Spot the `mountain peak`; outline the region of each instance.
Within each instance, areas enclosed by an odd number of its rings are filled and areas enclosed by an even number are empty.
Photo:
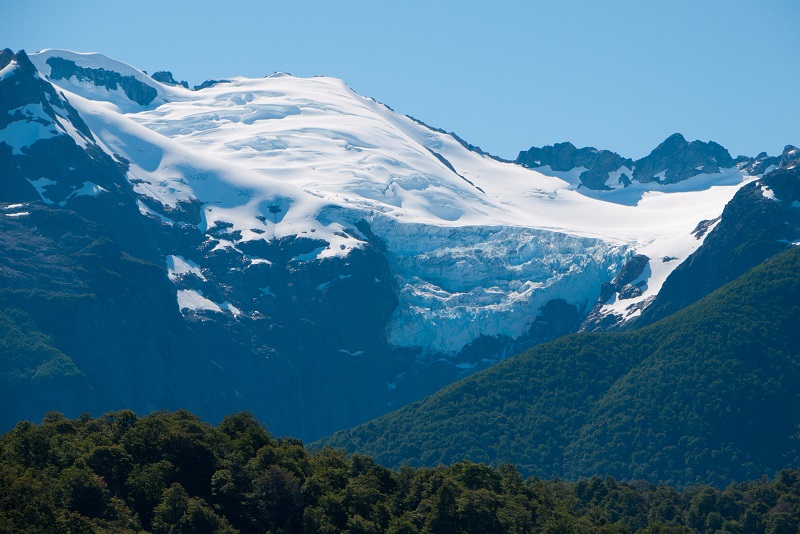
[[[391,402],[405,403],[445,381],[503,358],[509,352],[576,328],[603,284],[637,253],[654,259],[640,274],[649,279],[622,284],[628,306],[634,298],[629,284],[644,302],[671,270],[701,244],[690,233],[699,220],[715,218],[739,185],[736,168],[726,186],[704,195],[653,195],[633,205],[627,192],[609,201],[586,194],[561,178],[496,160],[455,135],[428,127],[356,93],[338,78],[233,78],[230,82],[192,91],[160,83],[139,70],[101,55],[57,51],[29,55],[40,73],[0,82],[0,176],[14,175],[17,187],[0,191],[8,202],[39,201],[36,206],[81,211],[104,225],[114,225],[115,236],[141,252],[164,289],[144,306],[167,309],[210,336],[231,324],[243,349],[221,363],[253,386],[240,382],[242,394],[268,406],[262,391],[295,386],[284,378],[297,375],[310,378],[302,390],[284,390],[277,396],[310,409],[333,404],[330,416],[311,422],[310,411],[299,414],[272,404],[265,411],[289,414],[280,424],[307,438],[376,414]],[[610,151],[578,149],[571,142],[542,151],[552,153],[554,167],[576,165],[593,172],[580,175],[583,183],[609,188],[630,179],[632,162]],[[329,392],[320,384],[360,376],[369,381],[370,392],[361,391],[362,379],[352,391]],[[138,387],[137,381],[97,379],[104,389]],[[198,355],[186,348],[186,358],[213,358],[212,352],[230,353],[220,346]],[[283,375],[260,365],[299,365]],[[310,343],[301,347],[284,335],[296,331]],[[159,361],[165,349],[154,343],[147,355]],[[207,371],[181,383],[193,391]],[[239,397],[222,390],[228,411]]]
[[[676,133],[670,136],[660,144],[647,156],[635,162],[634,178],[639,181],[645,183],[654,181],[663,184],[670,184],[679,182],[700,174],[712,174],[719,173],[721,169],[734,167],[735,162],[726,149],[713,141],[705,142],[697,140],[688,142],[682,134]]]
[[[781,166],[788,166],[789,162],[794,162],[800,159],[800,149],[792,145],[786,145],[780,158],[780,162]]]
[[[0,69],[4,68],[13,60],[14,54],[11,49],[5,48],[7,49],[0,50]]]
[[[20,69],[23,72],[32,73],[36,72],[36,68],[32,63],[24,50],[21,50],[15,54],[12,50],[6,48],[0,52],[0,70],[4,70],[13,63],[15,64],[14,70]],[[1,79],[10,74],[10,71],[3,74],[0,78]]]
[[[157,71],[152,74],[151,78],[163,84],[170,85],[179,85],[187,89],[189,88],[187,81],[180,81],[175,80],[173,75],[171,71]]]
[[[629,174],[632,166],[631,160],[625,158],[614,152],[606,150],[599,150],[593,147],[578,148],[570,142],[562,142],[549,146],[545,146],[541,148],[533,147],[527,151],[522,151],[515,162],[529,168],[549,166],[552,171],[565,172],[577,168],[583,169],[580,175],[580,184],[591,189],[603,190],[626,183],[627,175],[620,172],[619,183],[608,184],[612,174],[621,169],[626,168]]]
[[[72,138],[78,145],[83,146],[88,142],[93,144],[93,137],[88,127],[63,95],[58,94],[53,87],[42,78],[36,66],[24,50],[20,50],[15,54],[8,49],[0,51],[0,81],[2,85],[0,93],[0,142],[12,147],[12,154],[21,155],[38,141],[64,135]],[[13,75],[13,81],[8,80]]]
[[[677,132],[672,134],[664,141],[659,145],[659,147],[663,146],[682,145],[688,144],[685,137],[681,133]]]
[[[19,63],[23,65],[32,65],[28,56],[24,49],[20,49],[14,56],[13,59]]]
[[[540,148],[534,147],[519,154],[516,163],[526,167],[539,169],[549,166],[551,171],[562,173],[579,169],[579,186],[594,190],[606,190],[629,186],[633,180],[644,184],[653,183],[657,186],[677,183],[700,174],[718,174],[724,169],[731,169],[741,163],[740,170],[756,168],[745,164],[754,162],[753,158],[744,157],[734,160],[726,149],[714,141],[689,141],[680,133],[673,133],[662,142],[647,156],[635,161],[608,150],[599,150],[593,147],[576,148],[572,143],[566,142]],[[549,174],[546,169],[539,171]]]

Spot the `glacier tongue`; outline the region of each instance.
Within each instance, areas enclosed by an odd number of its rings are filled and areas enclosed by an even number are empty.
[[[400,223],[389,217],[377,217],[372,222],[372,232],[385,241],[388,255],[399,290],[399,302],[387,330],[389,342],[398,347],[423,347],[429,352],[455,353],[480,336],[504,336],[515,339],[526,333],[541,307],[549,301],[560,299],[584,311],[595,299],[601,282],[610,280],[630,253],[630,246],[613,244],[596,238],[580,237],[547,230],[513,227],[460,227],[452,228],[418,224]]]

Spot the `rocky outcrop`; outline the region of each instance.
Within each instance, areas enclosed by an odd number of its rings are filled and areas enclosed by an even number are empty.
[[[669,137],[657,147],[647,156],[634,162],[633,178],[641,183],[656,182],[663,184],[670,184],[682,181],[702,173],[707,174],[719,173],[721,169],[734,167],[734,161],[726,149],[713,141],[706,142],[698,141],[687,142],[681,134],[677,133]]]
[[[610,189],[608,182],[611,173],[625,167],[629,171],[620,173],[615,186],[624,186],[630,183],[630,170],[633,165],[631,160],[609,150],[599,150],[593,147],[577,148],[571,143],[566,142],[540,148],[534,147],[519,154],[516,162],[526,167],[533,168],[548,166],[554,171],[569,171],[573,169],[582,167],[586,169],[580,175],[581,184],[591,189],[599,190]]]
[[[228,83],[228,80],[216,80],[210,79],[212,80],[207,80],[198,85],[194,85],[193,90],[197,91],[210,87],[212,87],[220,83]]]
[[[0,55],[0,64],[13,65],[15,70],[0,80],[0,131],[13,127],[18,134],[0,139],[0,167],[2,171],[0,182],[0,201],[39,200],[41,195],[37,190],[36,184],[51,197],[46,200],[53,203],[66,202],[67,198],[86,183],[86,176],[92,176],[98,184],[108,188],[126,183],[124,179],[113,181],[118,177],[116,165],[96,147],[93,135],[78,113],[63,96],[57,93],[52,85],[38,77],[36,69],[23,50],[15,54],[5,49]],[[59,180],[49,180],[53,176],[57,176]],[[113,170],[109,174],[107,165]]]
[[[600,296],[580,327],[578,331],[604,331],[621,329],[625,324],[627,320],[619,314],[603,312],[603,306],[612,299],[627,300],[641,296],[647,284],[646,277],[642,276],[648,267],[650,259],[646,255],[636,254],[626,262],[612,282],[606,282],[601,285]],[[635,305],[641,308],[646,307],[650,302],[646,302]]]
[[[87,80],[98,86],[111,90],[121,89],[129,99],[143,106],[149,105],[157,96],[157,90],[132,76],[124,76],[116,72],[107,70],[103,68],[87,68],[79,66],[73,61],[58,57],[52,57],[47,60],[47,64],[51,67],[50,78],[56,80],[74,77],[79,81]]]
[[[448,135],[450,136],[462,146],[468,150],[497,161],[505,162],[509,162],[511,161],[496,156],[484,151],[480,147],[469,143],[453,132],[447,132],[446,130],[429,125],[422,121],[410,115],[405,115],[411,120],[436,132]]]
[[[179,82],[174,79],[173,74],[169,71],[157,71],[152,74],[151,78],[161,83],[171,85],[178,85],[188,89],[188,82],[184,81]]]
[[[739,156],[735,161],[725,148],[714,142],[688,141],[677,132],[669,137],[645,157],[634,161],[607,150],[599,150],[593,147],[577,148],[570,143],[561,143],[540,148],[534,147],[519,154],[515,163],[547,173],[548,166],[551,171],[566,172],[581,168],[579,186],[595,190],[606,190],[629,186],[634,182],[664,184],[674,184],[701,174],[715,174],[724,169],[738,167],[754,175],[761,174],[773,164],[779,164],[780,158],[771,158],[764,153],[754,158]]]

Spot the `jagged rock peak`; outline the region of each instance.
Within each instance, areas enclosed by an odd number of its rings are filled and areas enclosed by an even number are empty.
[[[532,168],[549,166],[551,170],[559,172],[567,171],[581,167],[585,169],[580,176],[581,184],[591,189],[609,189],[613,187],[630,183],[628,175],[632,166],[632,160],[625,158],[614,152],[607,150],[599,150],[593,147],[586,147],[578,149],[570,141],[540,148],[533,147],[527,151],[520,152],[516,162],[526,167]],[[620,173],[619,182],[612,184],[607,183],[613,172],[627,167],[628,173]]]
[[[786,145],[782,153],[777,156],[770,156],[765,152],[761,152],[754,158],[749,158],[745,156],[738,156],[736,160],[736,164],[750,175],[763,175],[779,167],[791,167],[796,160],[800,158],[800,151],[792,145]]]
[[[175,85],[179,85],[185,88],[189,89],[188,82],[184,81],[179,82],[175,80],[171,71],[156,71],[151,76],[152,79],[164,84]]]
[[[7,48],[0,51],[0,69],[4,68],[10,63],[14,56],[13,51]]]
[[[634,179],[644,183],[654,181],[664,184],[676,183],[699,174],[709,174],[718,173],[721,169],[733,167],[735,163],[727,150],[719,144],[712,141],[706,142],[697,140],[689,142],[679,133],[675,133],[655,148],[649,155],[634,162]]]
[[[54,87],[42,78],[38,70],[25,52],[21,50],[15,54],[8,49],[0,51],[0,123],[0,132],[5,132],[0,137],[0,150],[10,150],[11,156],[22,156],[29,152],[32,146],[40,141],[62,137],[72,137],[73,141],[82,146],[95,143],[93,135],[83,120],[62,94],[57,93]],[[4,180],[13,181],[6,173]],[[43,159],[38,162],[43,166],[47,163]]]
[[[800,160],[800,149],[792,145],[786,145],[780,158],[780,166],[787,166],[791,163]]]
[[[674,133],[662,142],[647,156],[635,161],[608,150],[599,150],[593,147],[577,148],[571,143],[566,142],[540,148],[534,147],[521,153],[515,162],[531,169],[549,166],[552,171],[564,172],[583,167],[580,177],[580,186],[598,190],[610,189],[630,185],[631,179],[643,183],[673,184],[697,175],[719,173],[722,169],[734,167],[738,163],[745,165],[752,162],[752,158],[741,157],[735,161],[725,148],[713,141],[687,141],[681,133]]]
[[[0,52],[0,69],[3,69],[9,65],[12,61],[16,63],[18,69],[20,69],[24,72],[30,72],[28,73],[36,72],[36,68],[32,63],[24,50],[20,50],[16,54],[10,49],[6,48]]]
[[[211,80],[206,80],[200,84],[193,87],[193,91],[198,91],[207,88],[212,87],[220,83],[229,83],[229,80],[219,80],[209,79]]]
[[[549,165],[554,171],[567,171],[579,166],[592,168],[598,165],[609,166],[614,166],[613,170],[632,161],[614,152],[606,150],[599,150],[593,147],[576,148],[571,142],[563,142],[550,146],[545,146],[541,148],[533,147],[527,151],[520,152],[516,162],[528,167],[535,167]]]

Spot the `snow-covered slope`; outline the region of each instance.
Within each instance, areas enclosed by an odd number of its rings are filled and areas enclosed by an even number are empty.
[[[249,242],[298,236],[320,240],[319,246],[294,258],[299,262],[343,258],[369,241],[357,223],[366,221],[370,232],[384,242],[399,300],[386,334],[393,345],[453,354],[481,336],[521,337],[546,302],[560,298],[585,313],[597,299],[600,283],[612,280],[627,259],[640,252],[653,260],[641,301],[656,293],[668,274],[702,243],[692,233],[699,221],[713,219],[749,176],[735,168],[668,186],[643,184],[617,191],[588,191],[576,187],[577,181],[550,176],[468,150],[454,136],[431,129],[349,89],[341,80],[321,77],[304,79],[280,73],[263,79],[235,78],[198,91],[158,83],[140,71],[100,55],[50,50],[30,56],[41,72],[63,91],[108,153],[130,163],[128,177],[141,199],[141,212],[170,225],[195,225],[205,233],[214,250],[240,251]],[[116,73],[152,88],[156,96],[146,105],[134,102],[124,91],[96,85],[85,73],[53,78],[52,65],[59,57],[79,67]],[[220,285],[218,302],[188,298],[185,288],[176,289],[176,298],[187,313],[201,309],[253,315],[261,312],[251,298],[237,300],[235,293]],[[270,259],[241,252],[245,267]],[[607,311],[622,312],[632,302],[609,303]],[[164,256],[181,256],[183,250],[173,250]],[[203,270],[203,256],[193,258]]]
[[[616,329],[643,312],[677,266],[702,245],[730,197],[781,158],[730,159],[719,145],[671,137],[647,158],[633,162],[609,153],[566,146],[531,153],[535,169],[492,158],[454,135],[433,128],[352,91],[340,80],[322,77],[305,79],[279,73],[263,79],[232,78],[190,90],[101,55],[49,50],[29,56],[5,50],[0,53],[0,191],[9,250],[42,252],[33,271],[10,253],[0,283],[45,294],[52,290],[97,298],[98,303],[57,322],[46,320],[39,326],[85,375],[100,411],[123,405],[142,410],[191,406],[210,420],[240,409],[252,410],[278,432],[312,439],[358,423],[429,394],[445,384],[532,345],[580,329]],[[58,405],[21,396],[33,419]],[[44,251],[16,240],[46,240]],[[51,259],[46,246],[64,250]],[[80,270],[63,268],[81,261]]]

